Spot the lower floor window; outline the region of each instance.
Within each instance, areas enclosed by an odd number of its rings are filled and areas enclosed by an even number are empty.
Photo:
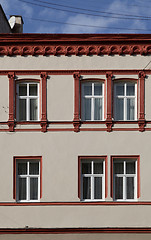
[[[105,198],[105,159],[101,158],[92,159],[88,158],[88,159],[85,158],[81,160],[81,200],[104,200]]]
[[[137,198],[137,159],[133,158],[114,158],[113,161],[113,196],[114,200],[136,200]]]
[[[16,162],[16,197],[17,201],[38,201],[40,198],[40,160],[35,158],[36,159],[27,159],[29,160],[23,159],[17,159]]]

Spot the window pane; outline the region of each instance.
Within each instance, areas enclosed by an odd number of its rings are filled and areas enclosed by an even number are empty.
[[[89,177],[84,177],[83,180],[83,199],[91,199],[91,178]]]
[[[116,111],[115,116],[116,120],[124,120],[124,99],[118,98],[116,98]]]
[[[27,163],[23,163],[25,162],[21,163],[18,163],[18,175],[23,175],[27,174]]]
[[[116,85],[116,96],[124,96],[124,85],[120,84],[122,85]]]
[[[84,96],[88,95],[92,95],[92,84],[90,83],[91,84],[84,85]]]
[[[114,163],[114,173],[117,174],[123,174],[124,172],[124,162],[116,162],[118,163]]]
[[[26,178],[19,178],[19,200],[26,200]]]
[[[30,178],[30,200],[37,200],[38,198],[38,178]]]
[[[134,120],[135,118],[135,99],[134,98],[132,99],[127,99],[127,120]]]
[[[131,161],[133,162],[126,162],[126,173],[129,174],[135,174],[135,162]]]
[[[94,162],[94,174],[103,174],[103,162]]]
[[[96,96],[100,95],[98,96],[102,95],[102,84],[99,84],[95,83],[94,86],[94,95],[98,95]]]
[[[29,174],[34,175],[38,175],[39,173],[39,162],[30,162],[29,165]]]
[[[125,179],[127,179],[127,199],[134,199],[134,178],[133,177],[129,177]]]
[[[30,99],[30,120],[38,120],[38,99]]]
[[[115,199],[123,199],[123,178],[121,177],[115,177]]]
[[[30,84],[29,87],[29,95],[32,96],[37,96],[37,84]]]
[[[94,114],[94,120],[102,120],[102,116],[103,118],[102,113],[102,99],[100,98],[95,98]]]
[[[91,120],[91,99],[87,99],[89,98],[85,99],[84,100],[84,120]]]
[[[19,99],[19,119],[20,121],[25,120],[26,120],[26,99]]]
[[[27,96],[27,85],[25,84],[19,84],[19,96]]]
[[[126,95],[129,96],[135,96],[135,85],[133,84],[127,84],[127,90]]]
[[[95,177],[94,180],[94,199],[102,199],[102,178],[100,177]]]
[[[86,162],[88,163],[83,162],[82,165],[82,174],[90,174],[91,172],[91,162]]]

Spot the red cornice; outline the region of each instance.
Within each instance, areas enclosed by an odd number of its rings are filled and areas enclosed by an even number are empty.
[[[151,34],[0,34],[0,55],[10,55],[8,56],[17,55],[112,55],[116,54],[121,55],[125,54],[132,55],[144,55],[151,54]]]

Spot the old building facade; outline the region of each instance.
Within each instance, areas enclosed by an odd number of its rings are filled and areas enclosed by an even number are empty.
[[[151,197],[150,187],[151,178],[150,173],[151,163],[150,159],[151,123],[150,93],[151,85],[150,55],[151,51],[151,35],[130,34],[9,34],[0,34],[0,139],[1,157],[0,180],[0,239],[36,239],[40,235],[41,239],[121,239],[150,239],[151,225],[150,213]]]

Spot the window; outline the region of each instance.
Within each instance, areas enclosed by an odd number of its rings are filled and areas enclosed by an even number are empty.
[[[89,120],[91,121],[104,120],[104,84],[101,82],[86,82],[82,83],[82,104],[81,108],[82,108],[81,118],[86,121]]]
[[[35,121],[39,120],[39,85],[38,83],[28,82],[23,82],[18,84],[17,85],[17,120],[20,121]]]
[[[81,176],[80,183],[81,181],[81,200],[104,200],[105,198],[105,180],[106,182],[105,175],[105,158],[101,158],[97,157],[93,159],[87,158],[80,158]]]
[[[137,198],[137,180],[138,182],[137,173],[138,172],[137,165],[137,159],[135,158],[129,158],[125,159],[121,158],[114,158],[113,163],[113,189],[114,197],[113,195],[114,200],[136,200]]]
[[[137,85],[136,83],[128,82],[121,83],[123,82],[119,83],[115,83],[114,88],[114,119],[117,120],[136,120],[137,118]]]
[[[40,162],[39,158],[31,159],[25,159],[15,158],[16,174],[16,180],[15,178],[16,186],[16,200],[20,202],[26,202],[39,201],[40,199]]]

